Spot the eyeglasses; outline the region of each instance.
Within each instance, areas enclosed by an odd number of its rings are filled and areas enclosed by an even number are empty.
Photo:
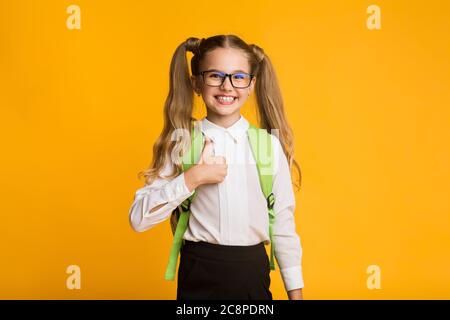
[[[206,85],[214,87],[220,87],[224,82],[226,77],[229,77],[231,83],[234,88],[246,88],[250,85],[252,78],[253,80],[254,75],[241,72],[237,73],[229,74],[214,70],[208,70],[200,72]]]

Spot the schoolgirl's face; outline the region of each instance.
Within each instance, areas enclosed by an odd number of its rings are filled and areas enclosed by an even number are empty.
[[[254,77],[249,81],[247,75],[251,73],[249,63],[245,54],[242,50],[231,48],[218,48],[207,53],[200,65],[200,72],[209,71],[202,76],[192,77],[192,82],[195,92],[201,94],[207,108],[208,116],[221,117],[234,117],[238,118],[240,114],[240,109],[253,91],[256,78]],[[232,78],[233,84],[232,85],[230,77],[225,77],[221,85],[220,83],[225,74],[233,74]],[[242,88],[247,85],[249,87]]]

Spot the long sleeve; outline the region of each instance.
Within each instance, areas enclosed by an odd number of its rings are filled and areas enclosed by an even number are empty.
[[[131,227],[137,232],[142,232],[147,230],[169,218],[173,210],[187,198],[193,194],[194,190],[190,192],[185,183],[184,177],[184,173],[182,173],[171,180],[159,178],[154,181],[150,184],[138,189],[135,194],[133,203],[129,211],[129,219]],[[166,166],[161,173],[165,176],[170,169],[170,166]],[[150,212],[154,207],[165,204],[157,210]]]
[[[291,180],[291,176],[287,159],[284,153],[279,140],[273,135],[274,155],[279,162],[275,161],[275,170],[273,190],[275,198],[274,210],[275,212],[275,220],[273,230],[275,249],[275,256],[277,260],[285,287],[286,291],[305,287],[304,286],[302,271],[302,248],[300,238],[296,231],[294,215],[295,209],[295,199]]]

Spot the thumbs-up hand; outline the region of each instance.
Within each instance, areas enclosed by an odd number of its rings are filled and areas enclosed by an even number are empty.
[[[213,142],[206,136],[204,146],[198,164],[193,166],[185,172],[185,182],[190,192],[198,186],[204,184],[213,184],[223,182],[227,174],[227,166],[225,157],[221,156],[213,156]]]
[[[213,143],[209,138],[205,136],[205,140],[204,147],[202,153],[200,157],[199,164],[224,164],[227,162],[226,161],[225,157],[221,156],[214,156],[213,147]]]

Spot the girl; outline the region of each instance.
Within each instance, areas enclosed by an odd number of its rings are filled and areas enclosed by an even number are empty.
[[[240,110],[255,89],[260,127],[268,130],[277,129],[280,137],[270,136],[277,165],[273,177],[274,213],[273,238],[275,245],[275,254],[289,299],[302,299],[303,278],[301,265],[302,251],[300,239],[295,230],[294,212],[295,202],[291,180],[290,167],[295,166],[301,178],[299,166],[293,158],[294,150],[292,133],[285,116],[282,99],[274,69],[268,57],[258,45],[249,45],[235,35],[219,35],[204,39],[190,38],[178,46],[173,56],[170,68],[170,87],[164,110],[164,129],[153,147],[154,157],[150,168],[138,174],[146,178],[146,185],[137,191],[129,213],[131,226],[135,231],[142,232],[169,218],[172,212],[186,199],[196,192],[195,199],[190,206],[189,224],[183,238],[178,276],[177,299],[272,299],[270,288],[270,267],[264,245],[269,243],[267,201],[262,193],[255,162],[240,159],[251,159],[251,148],[246,133],[250,123],[240,114]],[[198,125],[205,138],[204,148],[197,163],[184,172],[176,155],[182,155],[191,140],[174,141],[172,136],[177,129],[183,129],[190,134],[194,125]],[[199,121],[192,118],[194,90],[202,98],[206,106],[207,116]],[[190,77],[186,54],[187,50],[193,53]]]

